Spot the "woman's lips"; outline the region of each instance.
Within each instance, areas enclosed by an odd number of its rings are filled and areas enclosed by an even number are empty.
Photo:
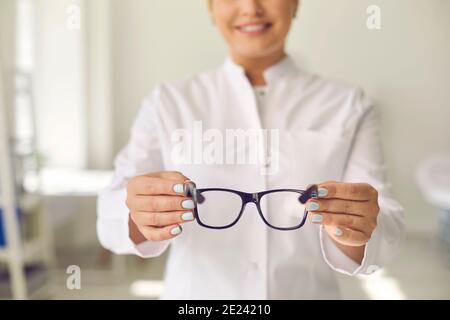
[[[248,24],[235,27],[237,28],[235,29],[242,33],[248,35],[259,35],[264,33],[269,29],[271,28],[272,24],[270,23],[257,23],[253,24]]]

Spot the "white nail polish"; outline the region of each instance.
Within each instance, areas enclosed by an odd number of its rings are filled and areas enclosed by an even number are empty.
[[[176,227],[174,228],[169,232],[173,235],[177,235],[181,233],[181,229],[180,227]]]
[[[184,200],[182,203],[182,207],[186,209],[193,209],[194,207],[194,202],[191,200]]]
[[[182,184],[177,184],[173,186],[173,188],[174,192],[179,193],[184,193],[184,188]]]
[[[328,190],[325,188],[319,188],[318,191],[318,196],[321,197],[326,197],[328,193]]]
[[[309,202],[307,205],[307,210],[310,211],[318,210],[319,208],[319,204],[316,202]]]
[[[192,212],[187,212],[183,213],[181,217],[182,217],[182,220],[186,221],[190,221],[194,220],[194,217]]]

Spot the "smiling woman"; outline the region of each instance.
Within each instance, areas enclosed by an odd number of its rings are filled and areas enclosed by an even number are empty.
[[[246,0],[240,1],[218,0],[209,0],[209,9],[214,21],[228,45],[230,54],[234,60],[248,70],[247,74],[251,82],[255,85],[265,85],[265,80],[261,72],[268,67],[281,60],[286,55],[284,50],[286,38],[291,26],[292,19],[296,16],[300,0],[271,1],[264,1]]]
[[[164,299],[291,299],[338,298],[339,292],[332,270],[351,275],[371,273],[395,253],[402,239],[403,225],[402,208],[391,196],[379,139],[379,123],[374,105],[360,89],[318,77],[301,70],[285,52],[286,40],[299,5],[297,0],[211,0],[209,4],[209,12],[228,47],[229,56],[222,66],[179,81],[168,82],[158,85],[146,99],[133,125],[130,141],[116,158],[116,172],[112,184],[100,194],[98,208],[98,231],[100,240],[105,247],[117,253],[131,253],[147,258],[160,255],[173,243],[166,271]],[[271,155],[278,156],[277,167],[268,177],[261,170],[261,163],[201,161],[203,148],[195,149],[193,159],[177,165],[173,158],[173,136],[186,137],[195,148],[230,129],[243,133],[275,128],[280,136],[278,147],[273,150],[256,140],[253,144],[257,149],[267,147]],[[307,216],[297,194],[282,195],[273,193],[261,199],[261,210],[247,215],[234,226],[222,220],[226,213],[242,211],[242,199],[221,191],[238,190],[257,192],[261,190],[304,190],[308,184],[318,185],[318,199],[308,199],[306,207],[311,214]],[[213,193],[200,211],[196,211],[195,196],[183,194],[183,182],[191,179],[201,190]],[[207,153],[219,155],[221,150],[241,152],[246,160],[252,155],[252,148],[242,147],[228,139],[206,147]],[[199,127],[208,128],[208,138],[194,131]],[[260,225],[261,216],[272,228]],[[212,217],[207,224],[201,217]],[[301,231],[293,232],[301,224]],[[256,201],[258,197],[244,199]]]

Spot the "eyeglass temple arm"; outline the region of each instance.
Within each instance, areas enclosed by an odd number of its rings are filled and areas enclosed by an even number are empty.
[[[299,201],[303,204],[305,204],[309,199],[314,198],[318,198],[318,186],[316,185],[311,185],[306,191],[302,193],[303,194],[299,197]]]
[[[205,200],[204,196],[200,193],[198,192],[197,191],[195,183],[191,181],[186,181],[184,185],[184,192],[185,196],[189,197],[193,197],[192,198],[196,206],[197,203],[203,203]]]

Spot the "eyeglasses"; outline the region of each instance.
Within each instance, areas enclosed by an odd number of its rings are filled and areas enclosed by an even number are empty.
[[[194,212],[194,216],[200,226],[212,229],[225,229],[234,226],[241,218],[247,204],[253,202],[256,206],[259,214],[266,225],[277,230],[293,230],[301,228],[304,224],[306,220],[308,212],[304,207],[309,198],[318,198],[317,185],[310,186],[307,190],[293,189],[277,189],[254,193],[247,193],[231,189],[219,188],[215,188],[197,189],[195,183],[188,181],[184,185],[184,192],[186,197],[191,197],[195,204]]]

